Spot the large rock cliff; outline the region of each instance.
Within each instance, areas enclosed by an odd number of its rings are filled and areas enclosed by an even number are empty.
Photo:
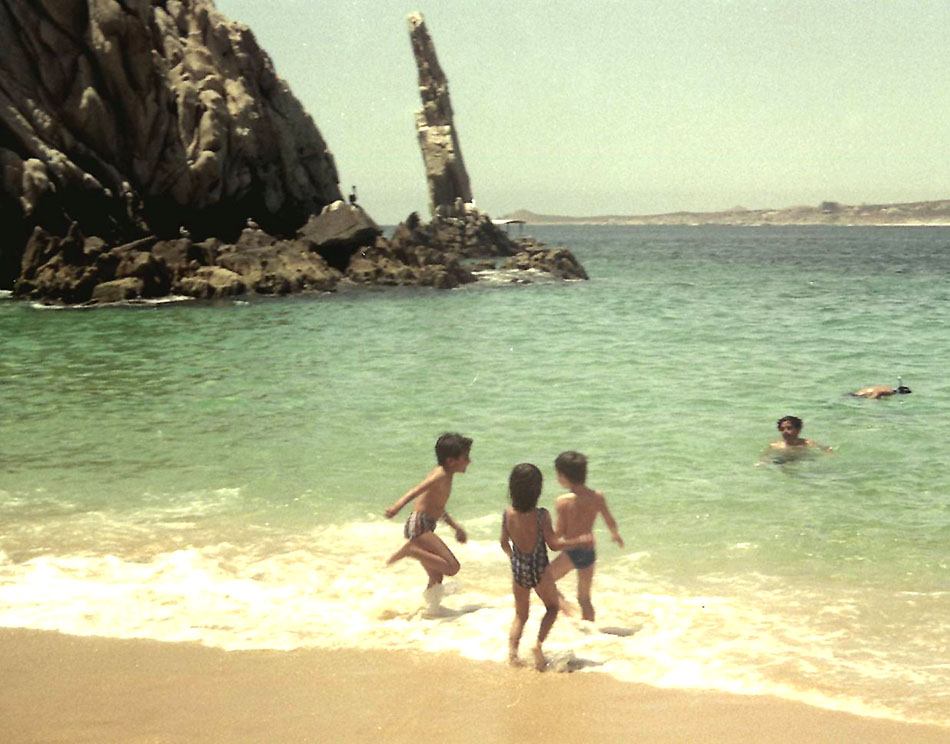
[[[291,235],[326,205],[341,198],[334,160],[313,121],[283,82],[247,27],[224,18],[209,0],[0,0],[0,222],[6,231],[0,246],[0,288],[10,288],[20,272],[24,247],[36,227],[65,238],[74,222],[80,232],[116,245],[146,236],[237,239],[249,218],[273,235]]]

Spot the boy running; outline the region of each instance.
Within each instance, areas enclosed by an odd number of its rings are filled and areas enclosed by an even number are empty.
[[[583,454],[573,451],[561,452],[555,461],[558,482],[571,492],[559,496],[556,502],[556,523],[555,530],[559,537],[567,539],[593,532],[593,525],[598,514],[602,515],[614,541],[622,548],[625,544],[619,534],[617,524],[610,512],[602,493],[586,486],[587,459]],[[577,569],[577,596],[584,620],[594,621],[595,613],[590,596],[596,556],[593,542],[587,546],[570,548],[561,553],[551,564],[552,577],[556,581],[573,569]]]
[[[451,493],[453,474],[465,472],[469,464],[472,439],[453,433],[445,433],[437,441],[435,449],[438,464],[423,481],[405,494],[385,511],[385,517],[391,518],[413,499],[418,499],[404,527],[404,532],[407,542],[388,559],[387,566],[409,555],[418,560],[426,571],[429,578],[427,589],[442,583],[444,576],[453,576],[460,570],[460,564],[449,548],[434,532],[437,522],[440,518],[455,531],[457,541],[464,544],[467,539],[465,531],[450,517],[445,508]]]

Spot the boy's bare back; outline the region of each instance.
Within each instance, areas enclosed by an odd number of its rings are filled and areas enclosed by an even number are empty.
[[[561,495],[557,498],[556,505],[558,517],[558,532],[567,538],[573,538],[593,531],[593,526],[597,516],[605,511],[606,503],[602,493],[583,485],[575,485],[573,492]]]

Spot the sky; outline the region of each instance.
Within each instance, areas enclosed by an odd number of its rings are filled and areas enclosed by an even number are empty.
[[[344,194],[355,184],[363,207],[381,224],[396,224],[414,210],[428,217],[427,186],[412,117],[421,104],[406,20],[411,12],[422,12],[448,82],[461,149],[478,207],[495,217],[523,208],[539,213],[579,216],[776,208],[836,201],[852,205],[950,199],[950,41],[950,3],[943,0],[590,0],[584,3],[555,0],[267,0],[215,0],[220,12],[249,26],[283,78],[313,118],[335,158]]]

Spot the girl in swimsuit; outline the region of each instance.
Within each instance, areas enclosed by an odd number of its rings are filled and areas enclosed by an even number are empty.
[[[548,664],[541,647],[557,617],[559,602],[556,586],[548,568],[547,547],[556,550],[590,543],[593,539],[589,533],[575,538],[563,539],[555,535],[548,510],[536,507],[542,488],[542,475],[537,467],[529,463],[521,463],[512,470],[509,480],[509,494],[512,506],[503,513],[500,542],[502,548],[510,559],[513,579],[512,586],[515,603],[515,616],[509,636],[509,663],[519,666],[518,647],[529,613],[530,596],[532,588],[545,604],[546,611],[541,621],[536,644],[533,650],[536,669],[543,670]]]

